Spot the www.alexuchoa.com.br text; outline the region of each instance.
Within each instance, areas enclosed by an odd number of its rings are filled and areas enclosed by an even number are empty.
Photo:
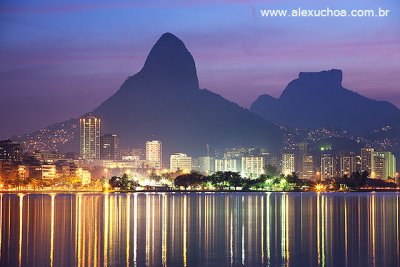
[[[388,17],[390,13],[390,10],[379,7],[378,9],[353,9],[349,10],[343,9],[332,9],[328,7],[323,9],[305,9],[301,8],[293,9],[260,9],[261,17],[292,17],[296,18],[301,17],[360,17],[358,18],[367,17]]]

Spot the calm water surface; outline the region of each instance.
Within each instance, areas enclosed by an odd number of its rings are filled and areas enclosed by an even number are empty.
[[[85,194],[0,194],[0,266],[228,266],[400,266],[399,201],[399,193],[210,193],[199,193],[185,194],[181,193]]]

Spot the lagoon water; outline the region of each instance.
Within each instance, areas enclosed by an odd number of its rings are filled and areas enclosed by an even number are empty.
[[[133,193],[129,194],[121,193],[21,194],[3,194],[0,198],[0,266],[213,266],[400,266],[400,193]]]

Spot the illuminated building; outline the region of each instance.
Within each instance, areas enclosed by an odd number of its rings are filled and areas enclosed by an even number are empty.
[[[22,158],[22,148],[19,143],[15,143],[8,139],[9,140],[4,140],[0,141],[0,160],[8,160],[14,162],[20,162]]]
[[[321,179],[323,180],[330,179],[334,178],[334,157],[333,157],[329,154],[323,154],[321,157],[321,167],[320,165],[321,171],[320,169]]]
[[[293,174],[291,173],[295,172],[295,161],[294,154],[290,153],[285,153],[283,154],[282,155],[282,159],[281,163],[282,169],[282,174],[286,175]]]
[[[374,166],[374,149],[372,148],[366,147],[368,148],[362,148],[361,151],[361,171],[365,171],[369,173],[372,177],[373,176]]]
[[[209,156],[205,156],[203,157],[199,157],[198,160],[198,170],[199,172],[207,175],[213,173],[215,169],[215,162],[213,158]]]
[[[146,160],[148,161],[149,165],[155,168],[156,169],[161,169],[162,167],[162,142],[157,140],[153,140],[155,141],[147,141],[146,144]]]
[[[309,155],[305,155],[303,156],[302,165],[302,174],[301,179],[306,179],[310,180],[314,179],[315,175],[314,170],[313,160],[313,156]]]
[[[264,157],[256,157],[252,156],[250,157],[242,157],[241,160],[241,165],[242,169],[241,172],[243,177],[252,178],[257,178],[261,175],[264,174],[264,170],[265,164]]]
[[[115,134],[109,134],[101,136],[100,141],[100,157],[101,159],[112,160],[117,160],[121,159],[120,146],[120,138]]]
[[[180,170],[187,171],[191,171],[192,169],[192,158],[182,153],[175,153],[170,156],[170,169],[173,171]]]
[[[80,178],[81,182],[82,185],[86,185],[91,183],[91,175],[90,171],[80,168],[77,171],[77,176]]]
[[[42,172],[42,179],[51,179],[51,180],[56,178],[56,166],[54,165],[43,165],[41,166]]]
[[[92,115],[88,115],[80,118],[80,154],[83,159],[100,159],[100,136],[101,120],[97,117]]]
[[[215,172],[221,171],[240,172],[241,172],[242,168],[241,167],[241,159],[227,158],[229,159],[215,159],[214,164],[215,162],[214,168]]]
[[[222,171],[226,170],[225,169],[224,163],[224,159],[215,159],[214,164],[215,172]]]
[[[352,173],[356,172],[357,170],[357,158],[355,154],[353,153],[348,153],[350,154],[341,155],[339,161],[340,159],[340,177],[350,177]]]
[[[395,178],[396,174],[396,160],[394,156],[391,152],[387,151],[383,151],[385,152],[374,152],[374,168],[371,177],[374,178],[382,179]]]
[[[308,160],[311,159],[307,157],[308,155],[308,143],[304,142],[297,144],[297,147],[295,157],[295,169],[297,173],[298,171],[300,179],[305,179],[309,178],[308,175],[308,169],[303,169],[304,167],[308,168],[308,163],[310,162],[304,162],[304,160]]]
[[[29,177],[29,173],[28,169],[26,165],[19,165],[18,168],[18,172],[19,178],[24,179],[28,178]]]

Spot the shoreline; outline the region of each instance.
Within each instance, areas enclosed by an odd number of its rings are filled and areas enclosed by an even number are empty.
[[[185,194],[198,193],[208,193],[206,194],[215,193],[278,193],[400,193],[400,188],[398,189],[362,189],[358,190],[336,191],[284,191],[250,190],[147,190],[127,191],[129,190],[121,191],[117,191],[111,190],[107,191],[97,190],[99,191],[83,190],[14,190],[0,190],[0,194],[74,194],[83,193],[88,194],[93,193],[116,194],[120,193],[124,194],[129,193],[181,193]]]

